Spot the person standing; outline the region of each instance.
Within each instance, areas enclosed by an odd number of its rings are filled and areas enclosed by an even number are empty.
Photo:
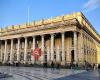
[[[51,65],[51,69],[54,69],[54,62],[52,60]]]

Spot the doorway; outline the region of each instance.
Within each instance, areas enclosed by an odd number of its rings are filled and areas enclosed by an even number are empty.
[[[74,56],[74,50],[72,50],[71,53],[71,62],[75,62],[74,61],[75,56],[74,58],[75,54]]]

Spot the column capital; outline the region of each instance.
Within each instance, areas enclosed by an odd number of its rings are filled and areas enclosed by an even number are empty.
[[[55,34],[56,33],[52,33],[50,34],[51,36]]]
[[[61,34],[65,34],[65,32],[61,32]]]
[[[32,35],[32,37],[36,37],[36,35]]]
[[[77,33],[77,31],[72,31],[73,33]]]
[[[7,39],[3,40],[6,41],[7,41]]]
[[[19,39],[21,39],[21,37],[16,38]]]
[[[27,36],[23,37],[26,39],[29,37]]]
[[[44,37],[44,33],[43,35],[39,35],[42,37]]]
[[[10,40],[14,40],[14,38],[10,38],[12,39],[8,39]]]

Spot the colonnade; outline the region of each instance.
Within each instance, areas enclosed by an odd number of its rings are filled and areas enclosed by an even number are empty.
[[[55,34],[53,33],[51,34],[50,35],[50,43],[51,45],[49,50],[47,47],[47,61],[54,61],[54,44]],[[65,51],[65,32],[62,32],[61,35],[61,46],[62,44],[61,49],[62,55],[61,53],[62,57],[62,62],[65,63],[65,54],[66,56]],[[73,32],[74,44],[74,50],[75,60],[77,63],[77,56],[78,58],[77,53],[78,53],[77,50],[77,32]],[[27,46],[28,42],[27,44],[28,40],[27,38],[29,37],[24,37],[25,40],[24,45],[25,43],[24,48],[24,63],[28,62],[27,61],[27,48],[28,44]],[[19,63],[20,59],[20,39],[22,38],[17,38],[17,52],[16,50],[17,56],[17,60]],[[14,39],[11,39],[11,43],[10,54],[10,63],[14,62],[13,61],[13,51]],[[46,35],[41,35],[41,49],[44,53],[45,48],[45,44],[44,41],[45,43],[45,39],[44,36]],[[3,62],[6,62],[7,60],[7,40],[3,40],[5,41],[4,47],[5,45],[4,50],[4,61]],[[33,41],[32,45],[32,49],[34,50],[35,48],[36,36],[31,37],[33,38],[32,41],[33,39],[32,43]],[[60,55],[58,54],[60,54],[59,50],[56,50],[56,53],[57,61],[60,61]],[[40,59],[41,62],[45,62],[44,61],[45,54],[43,54]],[[34,59],[35,60],[33,56],[31,54],[31,63],[34,63]],[[2,47],[2,43],[1,46],[1,55],[0,53],[1,57],[2,57],[2,52],[3,54]],[[1,59],[2,62],[2,58]]]

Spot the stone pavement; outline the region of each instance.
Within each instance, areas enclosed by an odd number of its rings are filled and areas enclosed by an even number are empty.
[[[8,73],[9,75],[13,75],[13,77],[1,79],[0,80],[100,80],[100,73],[97,71],[90,71],[88,72],[84,70],[77,70],[63,69],[58,70],[56,69],[49,69],[51,68],[46,69],[40,68],[26,67],[14,67],[0,66],[0,72]]]
[[[53,80],[100,80],[100,70],[95,70],[97,71],[89,71],[81,73],[76,74],[74,75],[66,76],[59,78]]]

